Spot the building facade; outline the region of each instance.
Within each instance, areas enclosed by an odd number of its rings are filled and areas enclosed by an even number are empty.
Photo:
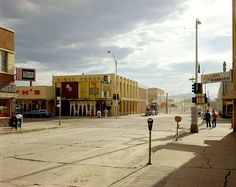
[[[61,98],[61,115],[82,116],[93,116],[97,115],[97,112],[100,111],[102,115],[115,116],[117,110],[119,115],[138,114],[143,110],[139,107],[142,103],[146,103],[146,99],[139,99],[139,87],[137,82],[121,76],[115,76],[115,74],[93,74],[87,75],[84,74],[80,75],[56,76],[53,76],[53,92],[55,100]],[[54,112],[57,114],[59,113],[59,109],[55,104]],[[143,104],[143,109],[147,107],[144,107],[145,104]]]
[[[156,104],[160,107],[164,104],[162,103],[165,103],[165,94],[164,90],[157,88],[148,88],[148,103],[149,105]]]
[[[221,82],[218,92],[218,93],[216,101],[216,109],[221,116],[224,117],[232,117],[233,115],[233,103],[232,99],[230,99],[226,97],[225,96],[233,90],[233,84],[230,82]]]
[[[16,92],[17,94],[15,108],[17,113],[20,113],[29,112],[33,110],[44,109],[48,110],[49,112],[53,112],[54,106],[54,99],[53,90],[52,86],[17,86],[16,88]]]
[[[9,30],[5,28],[0,27],[0,120],[9,119],[14,112],[15,97],[16,99],[15,89],[16,87],[14,79],[14,62],[15,58],[14,39],[14,31]]]

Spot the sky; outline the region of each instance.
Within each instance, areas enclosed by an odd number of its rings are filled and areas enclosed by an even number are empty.
[[[196,32],[195,25],[197,17],[202,23],[198,27],[198,58],[201,68],[200,74],[222,72],[222,63],[226,60],[228,71],[232,66],[232,0],[114,0],[42,0],[38,1],[32,0],[0,0],[0,27],[5,27],[15,31],[15,67],[36,68],[36,81],[32,85],[52,85],[52,75],[65,75],[115,73],[115,62],[113,56],[106,51],[111,51],[117,61],[117,67],[118,75],[126,77],[148,87],[155,87],[160,88],[172,95],[191,93],[192,83],[189,79],[195,76],[195,57],[196,53],[195,46]],[[217,95],[219,83],[207,84],[207,91],[213,97]],[[30,83],[17,81],[17,85],[25,85]]]

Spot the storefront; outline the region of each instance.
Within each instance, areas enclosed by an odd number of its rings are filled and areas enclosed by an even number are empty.
[[[12,114],[14,111],[15,100],[16,94],[10,93],[0,93],[0,117],[3,118],[9,118]]]
[[[50,86],[17,86],[16,91],[17,95],[15,107],[17,113],[21,113],[28,112],[33,111],[31,110],[45,109],[51,112],[53,111],[54,100],[53,98],[52,87]]]

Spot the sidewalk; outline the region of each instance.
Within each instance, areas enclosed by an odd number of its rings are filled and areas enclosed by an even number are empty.
[[[19,127],[17,130],[14,128],[9,127],[11,126],[4,127],[0,127],[0,135],[4,135],[16,133],[25,133],[39,131],[50,129],[60,128],[59,127],[58,122],[57,120],[53,120],[56,121],[52,124],[45,123],[45,121],[34,121],[32,126],[32,122],[23,122],[21,130]]]
[[[139,171],[128,177],[129,181],[124,185],[117,184],[116,186],[143,187],[211,187],[236,187],[236,133],[233,133],[229,123],[222,121],[214,128],[205,128],[205,124],[199,127],[199,133],[190,134],[190,133],[181,138],[176,142],[172,142],[163,146],[152,147],[152,165],[147,166]]]

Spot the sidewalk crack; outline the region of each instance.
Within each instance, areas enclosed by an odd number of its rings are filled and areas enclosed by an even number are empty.
[[[225,175],[224,183],[223,187],[227,187],[228,183],[228,179],[231,174],[231,170],[225,169],[229,172]]]
[[[210,165],[210,160],[206,155],[206,147],[203,152],[204,153],[203,156],[207,161],[207,163],[206,163],[208,167],[208,168],[212,168],[211,163]]]

